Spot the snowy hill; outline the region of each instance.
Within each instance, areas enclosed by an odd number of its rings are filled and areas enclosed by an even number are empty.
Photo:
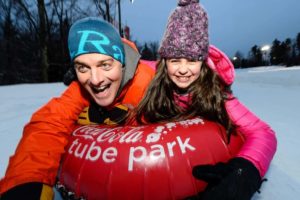
[[[298,148],[300,145],[300,126],[299,122],[300,116],[300,66],[291,68],[275,67],[264,67],[236,70],[237,75],[233,90],[239,99],[261,118],[265,121],[269,123],[276,133],[278,142],[278,148],[267,175],[268,181],[262,185],[262,192],[253,199],[276,200],[286,199],[293,200],[299,199],[300,195],[300,152]]]
[[[233,90],[235,94],[244,104],[265,121],[270,124],[277,134],[278,144],[278,148],[267,175],[268,181],[264,183],[261,189],[261,193],[256,195],[253,199],[260,200],[283,200],[281,199],[294,200],[299,199],[300,195],[300,150],[299,152],[300,143],[300,66],[288,68],[273,66],[271,67],[262,67],[236,70],[236,80],[233,86]],[[51,97],[58,96],[65,88],[62,83],[56,83],[52,84],[25,84],[0,87],[1,98],[0,99],[0,110],[1,114],[0,119],[0,177],[4,176],[9,157],[14,151],[22,134],[23,127],[29,120],[32,113],[41,106],[48,101]]]

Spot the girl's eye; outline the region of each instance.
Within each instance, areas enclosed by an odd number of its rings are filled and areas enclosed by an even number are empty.
[[[199,62],[198,61],[193,59],[189,59],[188,62],[193,63]]]
[[[198,65],[199,61],[195,60],[189,60],[188,63],[190,65]]]
[[[177,59],[170,59],[169,62],[174,63],[178,63],[180,61]]]

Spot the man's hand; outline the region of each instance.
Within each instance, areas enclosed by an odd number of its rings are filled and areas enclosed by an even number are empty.
[[[0,200],[16,200],[20,199],[33,200],[42,200],[40,199],[47,200],[52,200],[54,197],[54,193],[52,187],[48,185],[42,183],[34,182],[30,182],[32,183],[27,183],[16,186],[1,195]]]

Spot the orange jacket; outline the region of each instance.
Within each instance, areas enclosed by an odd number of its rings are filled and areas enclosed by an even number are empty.
[[[72,131],[75,127],[78,116],[85,106],[89,106],[89,98],[87,92],[82,88],[78,82],[74,81],[59,98],[54,98],[39,110],[34,113],[29,123],[25,126],[22,139],[19,143],[14,155],[10,158],[8,167],[5,176],[0,182],[0,194],[15,186],[25,183],[32,182],[41,182],[52,186],[54,185],[62,154],[64,154],[68,139]],[[115,103],[130,104],[134,106],[138,104],[147,88],[154,75],[155,70],[145,62],[140,61],[135,72],[133,79],[126,84]]]

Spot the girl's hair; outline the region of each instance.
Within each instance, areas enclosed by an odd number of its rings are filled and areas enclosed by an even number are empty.
[[[187,119],[195,116],[199,116],[211,121],[217,122],[224,126],[228,134],[233,130],[233,126],[225,108],[225,101],[231,92],[230,87],[223,83],[216,73],[214,72],[203,62],[200,72],[200,75],[188,89],[191,98],[186,110],[177,105],[174,99],[174,92],[178,89],[169,77],[167,71],[166,63],[165,59],[161,59],[157,65],[157,72],[148,89],[143,99],[133,114],[139,124],[151,123],[169,121],[174,121]]]

